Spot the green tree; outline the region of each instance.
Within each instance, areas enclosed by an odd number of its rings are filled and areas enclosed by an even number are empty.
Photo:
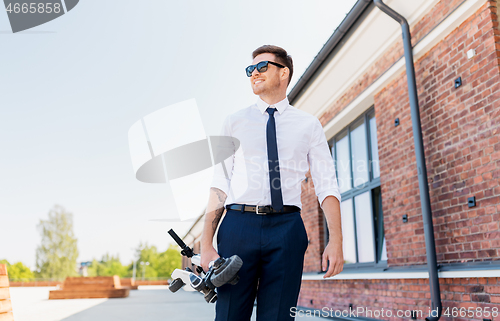
[[[36,262],[38,274],[41,278],[46,278],[63,279],[68,276],[73,276],[77,275],[76,269],[77,267],[77,259],[78,255],[77,242],[73,232],[73,215],[60,206],[56,205],[48,212],[49,220],[41,220],[37,227],[41,235],[41,244],[37,247],[36,254]]]
[[[157,271],[159,254],[156,245],[149,246],[147,243],[143,244],[141,242],[136,250],[136,255],[138,259],[136,263],[137,273],[137,278],[141,280],[143,273],[144,268],[146,278],[151,278],[158,277],[158,273]],[[149,262],[149,265],[144,264],[144,265],[139,264],[142,262]]]
[[[91,266],[87,270],[88,276],[110,276],[117,275],[120,277],[126,277],[130,274],[128,266],[123,266],[119,259],[119,256],[114,257],[106,254],[101,261],[93,260]]]
[[[26,281],[34,279],[34,273],[26,266],[21,262],[17,262],[17,263],[11,265],[7,260],[0,260],[0,264],[5,264],[7,265],[7,269],[8,275],[10,280],[26,280]]]
[[[98,261],[95,259],[94,258],[91,264],[87,269],[87,275],[90,277],[101,276],[103,273],[104,269],[104,265],[102,262]]]
[[[172,245],[164,252],[158,252],[156,245],[150,246],[146,243],[144,244],[140,243],[136,250],[136,257],[138,257],[137,263],[137,278],[142,279],[143,267],[145,270],[145,277],[170,277],[174,269],[181,268],[181,264],[182,260],[178,246]],[[140,262],[149,262],[149,265],[141,265]]]
[[[182,260],[180,252],[177,245],[170,245],[166,251],[159,254],[158,265],[157,271],[159,277],[170,277],[172,272],[177,268],[180,269],[182,265]]]

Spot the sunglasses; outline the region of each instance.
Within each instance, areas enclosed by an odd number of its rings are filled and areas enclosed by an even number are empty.
[[[276,66],[280,68],[284,68],[286,67],[278,63],[270,61],[262,61],[258,63],[257,64],[246,67],[246,73],[248,77],[251,77],[254,70],[257,69],[258,72],[261,73],[266,72],[268,69],[268,64],[271,64]]]

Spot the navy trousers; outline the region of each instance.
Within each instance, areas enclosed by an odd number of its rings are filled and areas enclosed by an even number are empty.
[[[220,226],[217,238],[219,256],[229,257],[235,254],[241,257],[243,265],[239,273],[240,279],[237,285],[226,284],[218,288],[218,299],[216,303],[216,321],[249,321],[252,313],[255,298],[257,298],[257,321],[286,321],[293,320],[290,309],[296,306],[300,289],[304,258],[308,242],[307,234],[299,212],[284,214],[276,214],[260,215],[253,213],[228,210]]]

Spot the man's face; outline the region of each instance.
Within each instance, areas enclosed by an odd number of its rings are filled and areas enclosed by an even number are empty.
[[[262,73],[259,73],[256,68],[253,72],[250,78],[251,84],[254,94],[259,96],[272,94],[279,90],[282,81],[280,78],[283,69],[271,64],[268,64],[268,70]],[[252,65],[256,64],[262,61],[271,61],[276,62],[275,55],[270,53],[264,53],[255,57],[252,63]]]

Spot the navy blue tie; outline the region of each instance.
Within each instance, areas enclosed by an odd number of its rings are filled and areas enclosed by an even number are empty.
[[[267,142],[267,146],[269,169],[269,173],[271,196],[272,206],[274,210],[281,211],[283,208],[283,202],[281,186],[280,173],[278,154],[277,142],[276,135],[276,126],[275,122],[274,113],[277,109],[268,107],[266,111],[268,112],[269,118],[267,124],[266,132]]]

